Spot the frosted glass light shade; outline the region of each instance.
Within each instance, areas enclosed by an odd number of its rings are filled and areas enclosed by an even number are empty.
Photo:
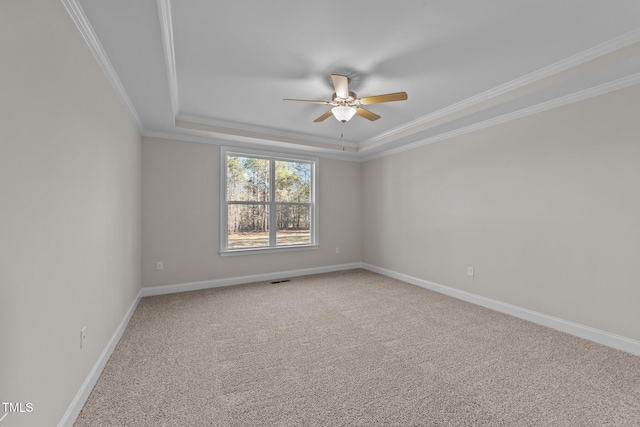
[[[353,107],[345,106],[337,106],[332,108],[332,112],[335,118],[343,123],[350,120],[355,114],[357,110]]]

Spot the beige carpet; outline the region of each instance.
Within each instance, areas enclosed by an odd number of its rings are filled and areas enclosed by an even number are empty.
[[[360,269],[299,278],[280,284],[261,283],[145,298],[141,301],[125,333],[76,422],[76,426],[400,426],[427,425],[526,426],[640,426],[640,358]]]

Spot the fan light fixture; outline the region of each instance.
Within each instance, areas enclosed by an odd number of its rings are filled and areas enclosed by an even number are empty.
[[[332,113],[337,120],[344,123],[350,120],[356,113],[356,108],[348,106],[336,106],[331,109]]]
[[[331,77],[335,90],[330,101],[297,99],[283,99],[283,101],[309,103],[313,104],[328,105],[333,106],[313,122],[322,122],[332,115],[339,121],[344,123],[348,121],[356,114],[370,121],[375,121],[381,117],[365,108],[363,106],[382,103],[407,100],[407,92],[399,92],[358,98],[357,94],[349,90],[349,77],[336,74],[332,74]]]

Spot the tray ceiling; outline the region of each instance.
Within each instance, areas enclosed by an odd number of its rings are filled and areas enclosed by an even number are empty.
[[[640,83],[640,3],[636,0],[597,1],[587,0],[491,0],[487,2],[434,0],[397,2],[362,0],[313,2],[269,1],[138,0],[63,0],[144,135],[232,145],[245,145],[321,153],[358,160],[434,140],[634,84]],[[362,96],[407,91],[409,100],[367,106],[382,118],[372,123],[358,116],[343,124],[332,118],[316,124],[313,120],[328,109],[324,105],[284,103],[283,98],[329,100],[333,91],[330,78],[331,73],[351,76],[350,89]]]

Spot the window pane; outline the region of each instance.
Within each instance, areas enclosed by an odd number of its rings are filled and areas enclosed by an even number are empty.
[[[276,246],[289,245],[311,244],[310,223],[310,205],[299,205],[277,204],[277,221]]]
[[[311,174],[311,164],[304,162],[280,161],[275,161],[276,173],[276,201],[281,202],[302,202],[306,203],[310,202]]]
[[[248,248],[269,246],[269,210],[267,205],[255,204],[228,204],[228,249],[241,248]]]
[[[227,201],[269,201],[269,160],[265,159],[235,156],[227,156]]]

